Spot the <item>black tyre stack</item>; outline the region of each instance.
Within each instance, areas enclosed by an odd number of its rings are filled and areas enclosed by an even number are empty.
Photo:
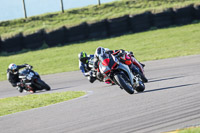
[[[22,44],[23,38],[22,33],[20,33],[11,37],[6,38],[2,38],[2,42],[1,47],[2,51],[7,52],[17,52],[21,50],[22,50]]]
[[[121,35],[130,31],[130,27],[128,26],[130,26],[129,17],[130,16],[126,15],[118,18],[111,19],[108,19],[108,30],[109,36],[116,36]]]
[[[2,45],[1,36],[0,39],[0,52],[2,52]]]
[[[44,41],[44,30],[42,29],[40,30],[39,30],[34,33],[26,35],[24,35],[23,42],[23,48],[28,49],[35,49],[39,48],[43,45]]]
[[[104,38],[108,36],[107,29],[107,20],[103,20],[101,21],[92,23],[88,23],[88,28],[89,30],[88,35],[88,39],[99,38]]]
[[[188,5],[188,6],[180,8],[174,8],[174,24],[177,25],[183,25],[188,24],[192,22],[194,18],[194,10],[193,5]]]
[[[194,5],[194,15],[195,19],[200,20],[200,4],[196,5]]]
[[[67,31],[66,27],[62,26],[64,27],[61,27],[57,29],[47,32],[46,30],[45,35],[45,41],[47,45],[51,47],[55,46],[59,44],[63,45],[63,44],[67,43]]]
[[[156,13],[153,14],[153,21],[152,19],[153,26],[157,27],[158,28],[162,28],[167,27],[173,24],[173,17],[174,13],[172,8],[168,9],[162,12]]]
[[[135,33],[145,31],[149,29],[150,29],[150,28],[152,25],[152,19],[151,21],[152,17],[152,13],[150,12],[145,12],[140,14],[134,15],[130,15],[130,19],[131,29],[133,33]]]
[[[68,29],[67,36],[68,42],[75,42],[87,39],[88,37],[88,27],[87,23],[83,23],[81,24],[76,26],[70,27]]]

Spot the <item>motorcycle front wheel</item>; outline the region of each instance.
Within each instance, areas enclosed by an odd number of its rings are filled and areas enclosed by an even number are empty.
[[[117,74],[114,76],[115,79],[118,83],[120,87],[124,89],[127,93],[132,94],[134,94],[134,89],[131,85],[127,79],[126,75],[122,72]]]

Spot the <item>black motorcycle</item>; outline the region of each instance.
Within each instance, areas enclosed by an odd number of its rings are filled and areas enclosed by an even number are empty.
[[[26,68],[19,72],[20,85],[24,90],[29,91],[36,92],[37,90],[41,90],[45,89],[47,91],[51,90],[50,86],[46,84],[43,80],[41,80],[40,76],[36,71],[35,73],[32,69],[32,67],[26,67]]]

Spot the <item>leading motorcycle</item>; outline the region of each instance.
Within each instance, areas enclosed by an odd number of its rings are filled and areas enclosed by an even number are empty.
[[[133,74],[130,69],[127,65],[120,62],[117,58],[117,57],[111,54],[104,53],[103,55],[99,56],[99,71],[104,74],[108,76],[114,83],[120,86],[120,88],[124,89],[127,93],[132,94],[134,93],[134,89],[135,90],[138,92],[142,92],[145,90],[145,86],[142,80],[139,75],[133,75]]]

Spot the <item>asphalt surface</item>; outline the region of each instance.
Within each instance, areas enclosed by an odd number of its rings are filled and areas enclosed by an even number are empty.
[[[145,92],[131,95],[122,90],[117,86],[113,86],[97,81],[91,85],[83,76],[80,71],[62,73],[42,76],[42,79],[48,83],[52,88],[51,93],[56,92],[73,90],[75,91],[80,90],[87,91],[87,96],[53,105],[30,110],[0,117],[0,132],[3,133],[160,133],[177,129],[200,125],[200,55],[193,55],[195,56],[190,56],[145,62],[146,65],[145,70],[146,75],[149,79],[149,83],[147,83]],[[0,82],[0,98],[23,95],[28,95],[25,93],[21,94],[10,85],[7,81]],[[39,94],[48,92],[40,92]]]

